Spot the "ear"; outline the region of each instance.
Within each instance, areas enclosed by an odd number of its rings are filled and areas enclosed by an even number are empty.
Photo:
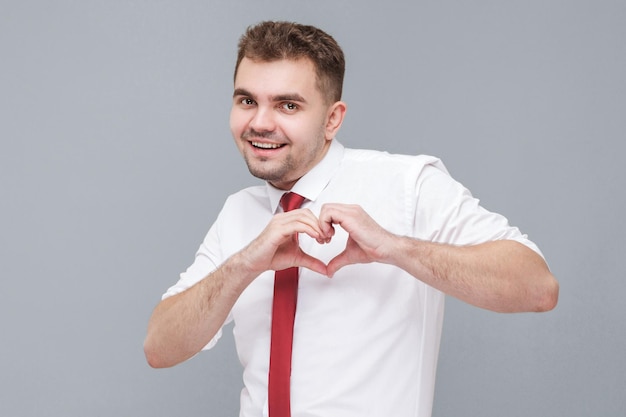
[[[341,101],[338,101],[329,107],[327,115],[327,119],[325,129],[325,137],[327,140],[331,140],[335,137],[341,126],[344,119],[347,107],[345,103]]]

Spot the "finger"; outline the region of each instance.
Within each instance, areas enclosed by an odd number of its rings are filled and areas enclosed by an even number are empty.
[[[291,233],[306,233],[311,237],[317,239],[322,238],[324,234],[320,226],[318,218],[308,209],[298,209],[285,214],[282,218],[283,225],[291,231]]]
[[[354,263],[349,259],[349,257],[347,250],[345,250],[339,254],[330,261],[326,267],[328,278],[332,278],[337,271],[345,266],[349,265]]]
[[[322,275],[328,276],[327,268],[326,264],[325,264],[320,260],[309,255],[302,251],[299,265],[303,267],[309,269]]]
[[[309,216],[295,215],[296,216],[283,217],[275,221],[268,227],[267,232],[280,240],[281,242],[299,233],[304,233],[315,239],[322,239],[322,232],[316,217],[310,218]]]
[[[334,205],[326,204],[322,206],[319,217],[319,226],[323,234],[327,238],[331,238],[335,235],[335,230],[332,224],[340,224],[341,222],[339,216],[334,209]]]
[[[360,215],[360,206],[341,204],[324,204],[320,212],[319,220],[323,231],[330,234],[330,230],[333,224],[338,224],[347,230],[346,223],[349,223]]]

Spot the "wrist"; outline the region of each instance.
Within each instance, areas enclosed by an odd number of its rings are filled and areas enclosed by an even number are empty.
[[[399,266],[405,258],[408,245],[407,239],[411,239],[404,236],[389,233],[387,237],[381,243],[377,251],[377,255],[378,259],[375,261],[379,262]]]
[[[241,251],[234,254],[223,263],[221,268],[228,279],[232,284],[233,289],[240,292],[244,289],[259,275],[265,271],[258,271],[253,267],[254,263],[251,262],[244,249]]]
[[[422,275],[431,273],[427,265],[431,250],[434,244],[430,242],[424,241],[408,236],[400,236],[396,235],[394,239],[392,249],[389,253],[389,259],[388,263],[392,264],[414,275],[417,274]]]

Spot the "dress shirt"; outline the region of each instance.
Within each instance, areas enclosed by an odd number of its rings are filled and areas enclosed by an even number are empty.
[[[345,266],[331,279],[300,267],[297,310],[294,325],[291,408],[293,417],[331,416],[336,417],[430,417],[432,409],[436,368],[444,310],[444,294],[394,266],[376,263]],[[435,157],[396,155],[376,151],[347,149],[334,139],[324,159],[297,182],[291,190],[306,197],[303,207],[318,215],[323,203],[359,204],[379,224],[392,233],[429,241],[459,245],[468,245],[503,239],[517,240],[539,253],[538,248],[500,215],[485,210],[466,188],[451,178],[441,161]],[[284,192],[266,184],[248,188],[230,196],[199,248],[194,262],[181,276],[179,281],[164,294],[164,298],[185,290],[206,276],[260,234],[275,213],[280,212],[279,201]],[[243,292],[233,307],[226,322],[234,320],[234,334],[238,356],[244,367],[240,417],[266,416],[272,303],[274,271],[267,271],[254,280]],[[330,243],[322,245],[305,235],[300,235],[300,244],[304,251],[326,263],[345,248],[347,233],[336,225],[336,233]],[[221,336],[221,330],[206,347],[211,348]]]

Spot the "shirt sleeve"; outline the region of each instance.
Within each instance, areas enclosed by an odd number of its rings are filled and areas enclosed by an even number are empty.
[[[482,207],[479,200],[473,197],[469,190],[450,176],[442,162],[436,159],[424,165],[415,182],[417,193],[417,202],[415,207],[414,228],[418,233],[418,237],[424,238],[434,242],[461,245],[471,245],[498,240],[513,240],[525,245],[543,257],[541,252],[535,243],[528,239],[527,235],[521,233],[519,229],[510,225],[507,218],[497,213],[491,212]]]
[[[216,270],[223,261],[219,242],[218,225],[219,217],[211,227],[196,253],[194,261],[180,276],[179,280],[164,293],[161,299],[165,299],[185,291]],[[223,325],[213,338],[203,349],[204,350],[212,348],[222,336],[222,327],[232,321],[232,313],[229,313]]]

